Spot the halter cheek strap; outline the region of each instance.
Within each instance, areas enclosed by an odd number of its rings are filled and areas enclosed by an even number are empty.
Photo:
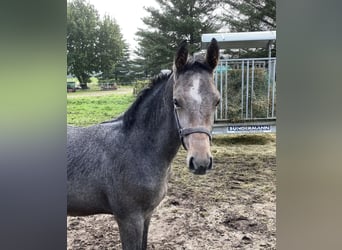
[[[187,148],[184,142],[184,137],[194,133],[202,133],[206,134],[209,138],[209,139],[211,143],[212,137],[211,132],[207,129],[203,127],[189,128],[182,128],[180,124],[178,114],[176,108],[174,108],[174,112],[175,118],[177,125],[178,130],[181,142],[185,150],[187,150]]]

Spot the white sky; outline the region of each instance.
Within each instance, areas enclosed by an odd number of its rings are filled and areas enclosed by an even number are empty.
[[[141,20],[142,17],[148,16],[148,11],[147,13],[142,7],[159,7],[155,0],[123,0],[119,1],[115,0],[88,0],[89,3],[92,4],[102,17],[106,14],[114,18],[120,27],[122,35],[126,41],[130,46],[130,50],[133,51],[133,50],[137,44],[135,40],[135,34],[138,30],[138,28],[144,28],[144,24]]]

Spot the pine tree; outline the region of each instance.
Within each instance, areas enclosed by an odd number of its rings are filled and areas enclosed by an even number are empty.
[[[137,32],[139,48],[135,52],[145,66],[145,75],[154,75],[158,73],[163,69],[171,69],[174,52],[179,43],[184,39],[188,40],[190,54],[200,50],[201,34],[215,32],[219,28],[215,22],[215,16],[214,11],[217,5],[217,0],[156,0],[161,7],[158,9],[150,7],[146,9],[151,15],[142,19],[144,23],[148,28],[146,29],[141,29]]]
[[[276,30],[276,0],[223,0],[221,4],[223,5],[224,10],[221,20],[228,26],[230,31],[235,32],[251,31]]]
[[[115,80],[121,84],[129,84],[134,80],[135,76],[133,72],[132,66],[132,62],[130,58],[129,46],[126,43],[123,52],[123,57],[118,62],[116,66],[115,65],[114,76]]]
[[[220,3],[224,11],[223,11],[220,19],[224,25],[228,28],[229,32],[246,32],[257,31],[276,30],[276,0],[224,0]],[[248,49],[244,50],[243,47],[239,52],[239,57],[268,57],[268,49],[262,48],[252,49]],[[272,49],[272,56],[276,56],[276,49]],[[231,50],[227,50],[226,53],[230,54]]]

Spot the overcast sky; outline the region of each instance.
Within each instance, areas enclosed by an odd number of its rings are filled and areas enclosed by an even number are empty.
[[[135,34],[139,28],[143,28],[145,26],[141,20],[142,17],[148,16],[148,13],[142,7],[151,7],[149,6],[158,7],[158,5],[155,0],[124,0],[120,1],[110,0],[88,0],[91,4],[95,6],[95,9],[99,12],[102,17],[105,14],[107,14],[115,19],[120,27],[124,38],[129,45],[131,50],[133,50],[137,44],[135,40]]]

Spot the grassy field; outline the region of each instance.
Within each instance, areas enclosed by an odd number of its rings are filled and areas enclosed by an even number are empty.
[[[126,110],[135,99],[135,97],[133,94],[133,88],[125,86],[123,87],[120,86],[118,90],[108,91],[102,91],[97,89],[83,90],[79,90],[73,93],[67,93],[67,122],[69,125],[82,126],[87,126],[91,125],[107,120],[111,119],[118,116]]]

